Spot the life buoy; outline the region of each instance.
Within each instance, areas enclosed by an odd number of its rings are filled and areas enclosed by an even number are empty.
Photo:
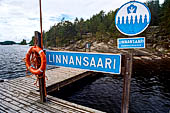
[[[39,75],[43,73],[45,71],[46,67],[46,56],[42,49],[41,48],[37,46],[34,46],[29,49],[27,54],[26,55],[26,66],[29,71],[33,74]],[[34,52],[38,53],[41,59],[41,64],[39,68],[37,69],[36,69],[31,65],[30,60],[31,54]]]

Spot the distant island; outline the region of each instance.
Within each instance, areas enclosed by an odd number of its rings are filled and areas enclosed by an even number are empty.
[[[0,42],[0,45],[11,45],[15,44],[22,45],[27,45],[27,43],[25,39],[24,39],[19,43],[17,43],[13,41],[8,41]]]
[[[0,45],[9,45],[18,44],[16,42],[12,41],[3,41],[5,42],[0,42]]]

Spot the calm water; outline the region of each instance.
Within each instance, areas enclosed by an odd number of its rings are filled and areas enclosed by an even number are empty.
[[[169,113],[170,111],[170,84],[169,86],[170,80],[170,60],[154,60],[156,61],[148,62],[150,61],[142,62],[136,61],[133,66],[133,73],[132,78],[131,85],[130,104],[129,113]],[[97,76],[84,79],[76,83],[66,87],[58,92],[53,92],[51,95],[70,101],[79,104],[93,108],[110,113],[120,113],[121,99],[122,95],[123,77],[120,75],[112,75],[99,73]]]
[[[161,60],[163,61],[143,62],[135,62],[134,65],[131,85],[130,108],[130,113],[169,113],[170,107],[170,84],[169,86],[170,80],[170,60]],[[99,73],[97,76],[89,77],[75,83],[64,88],[57,93],[55,92],[51,94],[54,96],[59,97],[66,100],[86,106],[110,113],[119,113],[121,104],[122,89],[123,79],[121,75],[117,76],[113,75]],[[0,46],[0,78],[6,79],[17,78],[15,77],[25,76],[25,69],[26,71],[25,63],[21,60],[24,58],[29,46],[21,46],[17,45],[9,46]]]
[[[4,79],[8,79],[22,76],[25,76],[25,72],[26,70],[25,63],[21,60],[24,58],[29,47],[30,46],[14,45],[0,45],[0,78]]]
[[[27,52],[30,47],[26,45],[0,45],[0,79],[10,79],[18,77],[21,77],[26,75],[26,69],[25,62],[23,62],[23,57],[24,59]],[[47,70],[48,69],[56,68],[54,66],[47,66]],[[32,74],[28,72],[29,75]]]

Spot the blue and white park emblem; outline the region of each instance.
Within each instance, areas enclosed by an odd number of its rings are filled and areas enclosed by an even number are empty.
[[[143,3],[136,1],[131,1],[127,3],[126,3],[119,8],[115,17],[115,24],[118,30],[122,33],[129,36],[133,36],[139,34],[145,30],[148,26],[151,20],[151,14],[149,8]]]

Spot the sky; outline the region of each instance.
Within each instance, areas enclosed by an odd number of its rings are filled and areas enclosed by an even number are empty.
[[[29,42],[34,34],[34,31],[40,31],[39,12],[39,0],[0,0],[0,42],[8,40],[17,42],[21,42],[24,38],[28,42]],[[123,5],[125,3],[131,1],[129,0],[41,0],[42,2],[42,15],[43,21],[42,19],[43,26],[43,30],[47,31],[51,28],[50,27],[59,22],[60,22],[63,17],[67,20],[73,21],[76,17],[85,19],[89,19],[91,17],[95,14],[99,13],[102,10],[107,13],[108,12],[116,9]],[[137,0],[141,2],[145,2],[148,0]],[[164,0],[160,0],[161,5],[162,4]]]

